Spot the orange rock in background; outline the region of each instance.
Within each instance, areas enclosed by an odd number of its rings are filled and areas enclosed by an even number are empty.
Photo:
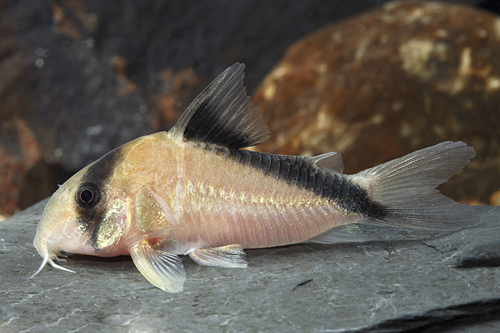
[[[32,133],[23,120],[19,118],[13,118],[12,120],[2,122],[0,126],[1,135],[4,136],[3,142],[10,141],[10,145],[6,147],[0,147],[0,189],[1,187],[0,196],[0,220],[2,220],[2,215],[8,216],[14,213],[18,206],[19,194],[25,185],[26,177],[29,171],[41,157],[38,145]]]
[[[491,205],[500,206],[500,190],[499,190],[495,192],[490,196],[490,203]]]
[[[324,28],[292,45],[282,59],[267,76],[254,94],[254,104],[259,106],[270,128],[273,137],[255,149],[272,153],[314,155],[336,150],[343,154],[346,173],[353,173],[403,155],[412,151],[447,140],[463,140],[476,149],[477,156],[464,171],[441,188],[442,192],[456,199],[475,199],[487,203],[491,193],[500,187],[500,18],[490,13],[463,6],[441,3],[410,1],[391,3],[367,13]]]

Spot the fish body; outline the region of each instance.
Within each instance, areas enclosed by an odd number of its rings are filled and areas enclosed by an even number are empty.
[[[171,130],[138,138],[112,151],[80,171],[59,188],[46,205],[33,243],[44,260],[36,275],[47,262],[57,268],[65,269],[54,262],[60,251],[100,256],[130,255],[140,272],[154,285],[168,292],[182,291],[185,275],[179,255],[188,255],[198,264],[227,267],[246,267],[243,249],[272,247],[309,241],[321,243],[335,242],[335,227],[352,223],[363,223],[433,229],[457,229],[476,222],[478,218],[474,211],[440,194],[435,188],[465,166],[474,155],[474,150],[461,142],[446,142],[421,150],[354,175],[344,175],[342,160],[339,153],[329,153],[313,157],[275,155],[240,149],[266,141],[269,137],[268,130],[257,109],[252,109],[243,84],[243,65],[235,64],[222,73],[194,100]]]

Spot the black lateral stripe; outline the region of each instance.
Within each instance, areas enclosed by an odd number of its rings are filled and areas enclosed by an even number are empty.
[[[240,163],[245,165],[249,165],[251,161],[251,156],[248,152],[247,154],[242,154],[240,159],[239,162]]]
[[[338,177],[338,182],[336,182],[336,197],[341,198],[345,198],[343,199],[349,200],[351,199],[349,195],[350,193],[349,189],[350,190],[349,186],[346,186],[346,179],[342,178],[343,177]]]
[[[269,175],[271,171],[272,163],[271,155],[267,154],[261,154],[262,161],[261,162],[261,168],[265,176]]]
[[[371,218],[381,218],[388,215],[389,211],[386,207],[369,199],[367,191],[344,176],[319,167],[314,163],[310,157],[296,156],[276,155],[244,150],[235,150],[211,145],[209,146],[202,144],[200,147],[209,149],[218,154],[225,156],[238,163],[251,166],[262,171],[266,176],[268,175],[298,187],[313,191],[316,195],[327,198],[347,211],[345,212],[362,214]]]
[[[298,184],[299,187],[303,188],[307,188],[307,184],[308,178],[309,168],[303,167],[299,167]]]
[[[278,178],[281,171],[281,164],[279,159],[274,155],[270,155],[271,164],[270,167],[270,172],[274,178]]]
[[[316,178],[316,173],[310,171],[309,169],[307,180],[304,185],[304,189],[305,188],[313,189],[316,194],[315,188]]]
[[[315,182],[316,183],[312,184],[311,188],[314,188],[314,193],[319,196],[321,196],[323,191],[323,188],[325,180],[326,173],[324,172],[319,172],[315,174]]]
[[[298,185],[299,179],[299,169],[298,165],[294,164],[291,164],[290,166],[290,170],[289,174],[288,179],[286,179],[289,183],[294,185]]]

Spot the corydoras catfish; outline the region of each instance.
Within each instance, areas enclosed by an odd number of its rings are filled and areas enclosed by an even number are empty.
[[[181,292],[186,276],[179,255],[187,255],[199,265],[230,267],[247,267],[244,249],[273,247],[302,242],[333,243],[336,239],[334,232],[336,227],[352,223],[367,223],[388,226],[434,229],[458,229],[478,221],[475,211],[440,194],[435,188],[465,166],[475,154],[473,149],[462,142],[444,142],[352,175],[344,175],[342,157],[337,153],[328,153],[313,157],[276,155],[240,149],[264,142],[269,138],[269,132],[257,108],[252,108],[243,83],[243,65],[237,63],[225,70],[192,102],[171,130],[141,137],[115,149],[81,170],[59,188],[47,204],[37,228],[34,244],[44,261],[35,275],[48,263],[56,268],[67,270],[54,262],[62,252],[106,257],[130,254],[137,268],[150,283],[167,292]]]

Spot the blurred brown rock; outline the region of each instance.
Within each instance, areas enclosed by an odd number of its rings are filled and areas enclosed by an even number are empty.
[[[50,195],[70,176],[87,164],[114,148],[141,135],[170,128],[193,98],[223,69],[237,61],[247,63],[245,83],[251,92],[290,44],[306,34],[340,19],[351,16],[388,0],[322,0],[318,1],[286,0],[273,1],[272,5],[259,0],[206,2],[192,0],[178,1],[163,0],[143,1],[26,0],[14,1],[0,0],[0,131],[0,175],[8,175],[11,180],[1,179],[5,186],[0,189],[0,213],[6,205],[8,211],[26,207]],[[39,152],[37,160],[22,161],[25,148],[15,145],[24,140],[14,136],[19,126],[26,126],[27,139],[36,141]],[[487,0],[446,0],[480,6]]]
[[[490,203],[491,205],[500,206],[500,190],[496,191],[490,196]]]
[[[0,132],[0,174],[12,179],[2,179],[3,184],[16,184],[16,191],[10,185],[0,188],[0,213],[6,205],[11,212],[16,201],[19,208],[27,207],[53,193],[61,183],[81,168],[114,148],[139,136],[170,128],[193,98],[222,70],[237,61],[249,64],[245,82],[251,91],[292,42],[324,25],[362,11],[383,0],[360,0],[346,6],[342,0],[300,1],[279,0],[270,5],[259,0],[237,1],[224,0],[216,3],[191,0],[181,1],[160,0],[146,1],[23,0],[17,1],[0,0],[0,129],[21,119],[38,145],[40,154],[37,162],[28,161],[18,169],[23,148],[15,146],[17,139],[7,138],[13,132]],[[452,0],[476,4],[480,0]],[[28,172],[23,167],[33,165]]]
[[[3,218],[2,215],[8,216],[14,213],[18,208],[18,202],[20,194],[25,184],[25,180],[30,170],[40,158],[40,153],[38,145],[33,135],[23,120],[19,118],[14,118],[0,123],[0,140],[4,145],[0,146],[0,204],[0,222]]]
[[[474,199],[489,203],[489,195],[500,187],[500,18],[490,13],[468,7],[434,2],[403,1],[390,3],[364,14],[324,28],[293,44],[282,59],[267,76],[254,95],[254,104],[259,106],[271,130],[272,138],[256,149],[273,153],[314,155],[336,150],[343,154],[346,173],[353,173],[403,155],[412,151],[447,140],[464,141],[475,148],[477,156],[464,171],[441,188],[442,192],[456,199]]]

